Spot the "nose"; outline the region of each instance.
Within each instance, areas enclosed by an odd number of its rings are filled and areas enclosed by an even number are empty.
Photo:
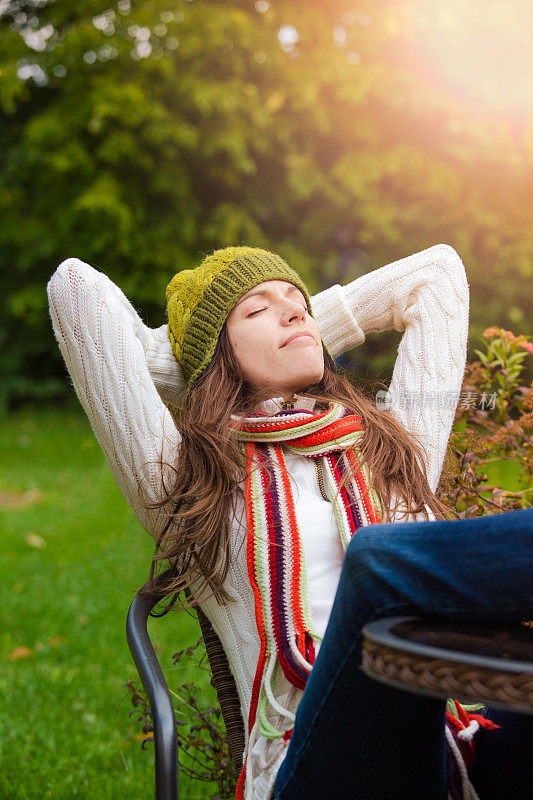
[[[299,320],[301,321],[305,321],[306,313],[306,309],[302,306],[301,302],[297,302],[288,298],[284,298],[284,305],[282,315],[282,324],[287,325]]]

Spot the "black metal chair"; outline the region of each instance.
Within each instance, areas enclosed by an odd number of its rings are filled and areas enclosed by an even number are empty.
[[[149,616],[158,602],[142,599],[138,594],[131,604],[127,617],[126,631],[128,644],[151,708],[154,730],[155,762],[155,800],[179,800],[178,776],[178,738],[172,700],[164,677],[148,634],[147,625]],[[214,684],[227,733],[230,752],[236,769],[240,770],[243,762],[244,744],[244,728],[236,686],[223,648],[209,621],[200,608],[195,607],[212,674]],[[167,573],[162,573],[158,578],[158,583],[162,583]]]

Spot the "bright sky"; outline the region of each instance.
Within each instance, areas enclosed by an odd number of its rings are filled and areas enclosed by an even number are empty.
[[[417,0],[413,0],[409,10],[416,46],[420,54],[420,67],[429,71],[433,77],[481,111],[488,111],[533,116],[533,0]]]

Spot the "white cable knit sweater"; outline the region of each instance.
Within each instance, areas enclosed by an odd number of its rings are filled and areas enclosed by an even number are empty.
[[[183,378],[168,341],[166,323],[155,329],[147,328],[121,290],[104,274],[73,257],[61,263],[51,277],[47,287],[52,325],[76,392],[119,487],[143,527],[156,538],[166,523],[165,509],[145,509],[140,498],[159,499],[161,476],[157,463],[160,458],[171,463],[179,456],[179,438],[165,401],[178,397],[183,388]],[[394,328],[403,332],[389,390],[392,411],[408,430],[417,435],[426,450],[429,482],[433,491],[437,486],[462,382],[466,356],[469,295],[463,263],[452,247],[440,244],[363,275],[345,287],[335,285],[312,298],[313,313],[320,326],[323,339],[333,357],[364,342],[366,334]],[[252,756],[248,759],[245,792],[246,800],[265,800],[271,796],[277,771],[289,742],[263,739],[255,729],[247,731],[248,712],[259,649],[252,592],[246,562],[244,508],[240,509],[233,524],[230,544],[232,559],[225,587],[233,602],[221,607],[212,597],[202,605],[224,647],[235,679]],[[322,499],[311,460],[287,453],[286,460],[295,488],[296,514],[307,566],[311,613],[318,633],[324,634],[342,564],[342,553],[330,504]],[[295,711],[302,693],[281,678],[275,692],[281,703]],[[279,399],[266,402],[275,409]]]

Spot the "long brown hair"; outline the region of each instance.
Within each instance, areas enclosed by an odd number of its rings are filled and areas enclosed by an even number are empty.
[[[261,397],[247,381],[234,354],[224,325],[213,357],[208,367],[189,389],[183,409],[171,409],[181,439],[179,457],[173,465],[161,463],[163,498],[159,501],[145,504],[147,508],[171,507],[167,524],[157,542],[145,596],[170,596],[185,591],[191,604],[206,598],[205,590],[210,589],[220,603],[230,600],[223,586],[229,567],[230,530],[237,496],[242,496],[242,482],[247,470],[242,446],[229,425],[231,415],[246,415],[252,411]],[[373,486],[386,513],[392,513],[399,503],[411,513],[420,513],[427,518],[426,504],[437,518],[446,518],[451,512],[435,496],[427,481],[423,448],[387,410],[380,410],[361,388],[357,387],[340,372],[324,348],[324,373],[321,381],[299,391],[317,401],[317,408],[326,408],[331,401],[340,402],[363,419],[364,434],[360,443],[360,462],[366,463],[371,473]],[[165,561],[170,573],[164,583],[156,586],[156,577]],[[165,470],[170,470],[172,481],[164,480]]]

